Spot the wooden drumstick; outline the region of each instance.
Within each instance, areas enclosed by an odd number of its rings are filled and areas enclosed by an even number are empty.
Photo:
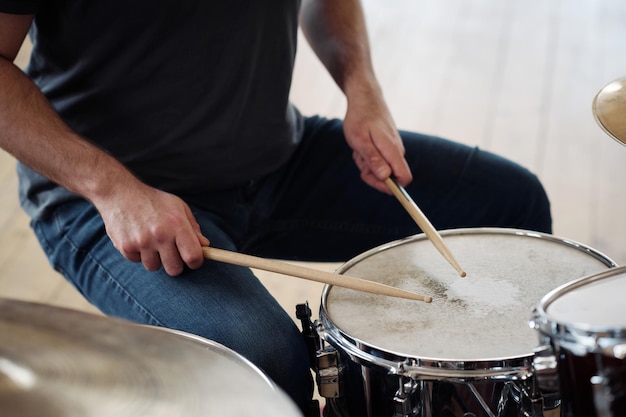
[[[390,177],[385,180],[386,184],[414,220],[436,248],[444,257],[457,271],[461,277],[465,277],[466,273],[460,266],[443,240],[441,236],[427,218],[403,187],[399,185]]]
[[[203,247],[203,252],[204,258],[216,261],[268,271],[318,282],[375,294],[422,301],[430,303],[433,298],[375,282],[339,274],[327,272],[295,265],[278,261],[266,259],[211,247]]]

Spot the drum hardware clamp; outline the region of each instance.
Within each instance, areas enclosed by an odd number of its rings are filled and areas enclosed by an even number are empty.
[[[420,415],[419,407],[420,405],[418,383],[415,379],[400,376],[399,383],[399,387],[393,398],[394,410],[394,417],[416,417]]]
[[[544,413],[555,410],[559,414],[561,404],[559,391],[543,391],[539,386],[537,379],[530,378],[521,381],[521,384],[506,384],[509,388],[509,395],[518,406],[520,410],[521,415],[526,416],[537,416],[539,417],[548,416]]]
[[[557,361],[551,346],[547,345],[542,345],[534,349],[533,366],[533,372],[536,378],[539,387],[542,392],[558,392],[559,388],[559,381]]]
[[[341,363],[338,352],[334,347],[327,345],[321,336],[322,332],[320,323],[311,321],[312,312],[307,302],[296,306],[296,317],[301,321],[302,327],[302,333],[305,338],[309,351],[309,358],[311,366],[315,372],[319,395],[325,398],[338,398],[343,396],[344,367]]]
[[[343,389],[342,389],[344,374],[344,366],[340,363],[337,351],[331,347],[327,347],[317,352],[317,365],[318,375],[317,379],[319,392],[322,397],[327,398],[340,398],[343,394]]]

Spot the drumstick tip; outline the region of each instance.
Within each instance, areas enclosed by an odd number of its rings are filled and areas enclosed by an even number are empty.
[[[466,277],[467,275],[465,271],[461,270],[459,273],[460,277]]]

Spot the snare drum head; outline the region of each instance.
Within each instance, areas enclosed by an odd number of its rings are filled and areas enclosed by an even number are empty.
[[[153,417],[254,416],[301,416],[294,403],[259,370],[237,353],[217,343],[187,333],[135,324],[76,311],[34,303],[0,299],[0,410],[2,415],[25,417],[65,416],[72,417],[148,416]]]
[[[371,294],[338,287],[326,287],[323,295],[321,316],[331,334],[346,339],[364,349],[388,353],[402,357],[442,361],[490,361],[532,355],[538,337],[527,323],[533,308],[545,294],[564,283],[615,266],[611,260],[587,247],[551,236],[509,229],[460,229],[441,232],[443,239],[467,274],[463,279],[422,234],[371,250],[350,261],[340,268],[339,273],[375,281],[433,297],[432,304]]]

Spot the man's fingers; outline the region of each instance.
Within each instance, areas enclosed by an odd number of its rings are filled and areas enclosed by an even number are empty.
[[[362,146],[354,152],[354,157],[358,167],[362,172],[369,171],[379,180],[383,180],[391,175],[392,169],[384,157],[371,140],[362,142],[364,146]]]
[[[383,140],[378,137],[379,133],[372,132],[367,140],[363,141],[357,141],[358,145],[353,152],[353,157],[363,176],[369,180],[365,181],[370,185],[374,182],[384,182],[385,179],[392,176],[402,185],[406,185],[411,182],[412,176],[406,160],[404,158],[404,148],[399,137],[394,137],[393,141],[384,136]],[[374,187],[381,190],[385,188],[379,185]],[[376,179],[371,180],[370,175]]]
[[[185,211],[187,218],[192,226],[200,244],[200,245],[204,246],[208,246],[210,243],[209,239],[205,237],[202,233],[201,228],[199,224],[196,220],[189,206],[185,205]]]
[[[161,266],[161,259],[158,252],[151,250],[145,250],[140,253],[141,262],[146,270],[153,272],[158,270]]]
[[[197,235],[193,234],[185,234],[187,235],[177,237],[176,242],[177,252],[184,263],[191,269],[197,269],[201,267],[204,261],[204,259],[201,244],[204,244],[198,240]],[[208,239],[206,244],[208,246]]]
[[[391,176],[401,185],[408,185],[412,180],[412,175],[407,162],[404,156],[405,148],[399,135],[395,132],[391,137],[374,132],[371,136],[372,142],[387,165],[388,171],[376,171],[374,172],[378,179],[382,181]]]
[[[120,203],[103,207],[102,211],[107,233],[116,248],[129,261],[142,263],[147,271],[156,271],[162,267],[171,276],[180,275],[184,270],[186,265],[193,269],[199,268],[203,263],[202,245],[209,245],[209,240],[202,234],[200,226],[188,205],[178,197],[146,186],[143,190],[144,198],[130,199],[122,199]]]

